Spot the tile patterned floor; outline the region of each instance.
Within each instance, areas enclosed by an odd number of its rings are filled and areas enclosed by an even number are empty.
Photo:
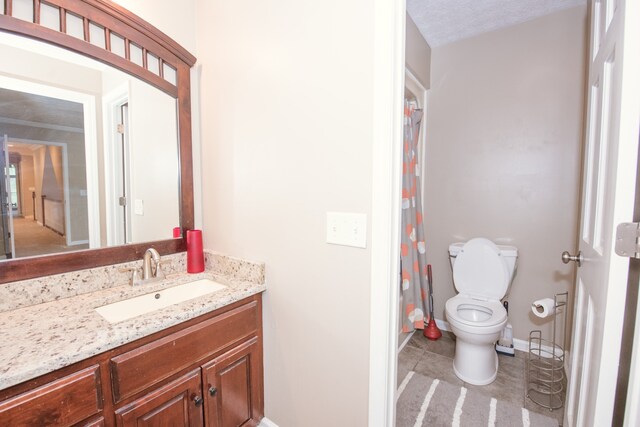
[[[525,396],[525,375],[526,353],[516,351],[516,357],[500,355],[498,374],[494,382],[485,386],[477,386],[465,383],[456,376],[453,370],[453,359],[455,352],[455,336],[449,332],[443,332],[443,336],[438,341],[431,341],[427,339],[418,331],[411,337],[398,356],[398,385],[410,370],[457,385],[464,386],[469,389],[480,390],[500,400],[509,402],[524,407],[530,411],[556,418],[561,426],[564,414],[563,408],[551,411],[537,404]]]

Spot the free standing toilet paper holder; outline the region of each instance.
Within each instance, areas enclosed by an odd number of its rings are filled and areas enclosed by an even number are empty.
[[[563,329],[562,338],[562,345],[558,343],[558,335],[557,326],[559,313],[563,313],[563,328],[565,327],[566,319],[566,307],[568,299],[568,292],[554,294],[554,309],[551,340],[544,339],[541,330],[532,330],[529,335],[526,376],[526,383],[527,397],[537,404],[547,408],[552,411],[563,407],[566,378],[564,370],[564,340],[565,334]]]

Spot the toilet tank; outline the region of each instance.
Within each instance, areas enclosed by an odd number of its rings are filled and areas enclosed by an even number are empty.
[[[501,255],[503,256],[506,261],[510,276],[513,281],[513,279],[518,255],[518,251],[517,247],[513,246],[503,245],[496,245],[500,250]],[[462,248],[466,242],[459,242],[453,243],[449,246],[449,252],[450,262],[453,269],[457,255]]]

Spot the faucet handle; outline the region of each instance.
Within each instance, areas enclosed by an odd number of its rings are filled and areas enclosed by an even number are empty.
[[[123,273],[127,272],[131,272],[132,274],[130,279],[130,283],[132,286],[135,285],[139,278],[138,273],[139,275],[139,269],[135,267],[121,267],[123,268],[119,268],[119,272]]]
[[[163,264],[169,264],[171,263],[167,260],[159,260],[156,264],[156,268],[155,277],[161,278],[164,279],[166,278],[166,274],[162,268]]]

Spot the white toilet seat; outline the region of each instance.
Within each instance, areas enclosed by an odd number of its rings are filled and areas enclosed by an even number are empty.
[[[515,269],[517,250],[513,247],[499,247],[490,240],[483,238],[474,238],[463,244],[453,244],[449,246],[450,259],[452,264],[454,285],[459,294],[449,299],[445,305],[445,314],[451,330],[456,336],[456,346],[453,366],[455,374],[465,382],[476,385],[485,385],[494,381],[497,375],[498,359],[494,346],[507,322],[507,313],[500,301],[505,295],[511,283]]]
[[[461,325],[479,328],[490,328],[504,323],[507,319],[507,313],[505,309],[498,300],[493,300],[485,301],[462,294],[458,294],[446,302],[445,309],[448,321],[453,321]],[[466,305],[469,311],[469,316],[462,315],[459,310],[464,311]]]

